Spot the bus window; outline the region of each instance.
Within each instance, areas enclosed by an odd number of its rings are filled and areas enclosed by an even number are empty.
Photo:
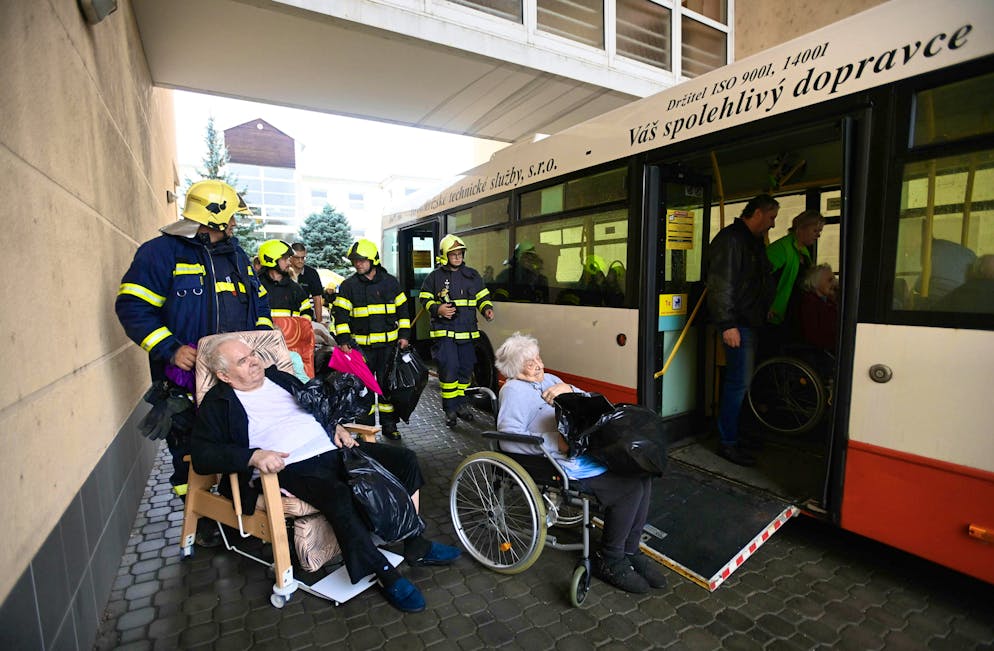
[[[994,313],[994,151],[988,150],[910,163],[904,166],[892,304],[895,309],[987,313]]]
[[[505,228],[480,232],[475,232],[471,234],[458,234],[465,243],[467,250],[465,263],[479,272],[491,293],[497,295],[496,277],[502,268],[507,257],[509,246],[509,231]]]
[[[420,288],[428,274],[435,268],[434,262],[435,254],[435,240],[430,236],[416,236],[412,238],[412,269],[415,288]]]
[[[841,238],[841,225],[839,220],[841,215],[841,190],[824,191],[821,195],[821,213],[827,220],[817,244],[817,264],[828,263],[837,275],[841,271],[840,262]]]
[[[627,168],[617,168],[608,171],[586,176],[564,183],[521,194],[520,201],[520,218],[524,219],[596,206],[625,200],[627,196]]]
[[[548,302],[581,305],[626,306],[626,271],[628,264],[628,212],[626,208],[612,211],[516,227],[515,240],[518,244],[527,243],[534,245],[537,257],[541,258],[540,271],[548,285]]]
[[[381,264],[392,274],[397,275],[399,270],[398,230],[394,228],[384,230],[382,236],[382,246],[380,252]]]
[[[452,233],[507,222],[509,218],[508,208],[510,198],[506,197],[480,204],[464,210],[447,215],[447,232]]]
[[[994,73],[987,75],[920,92],[915,97],[915,109],[913,130],[911,135],[912,147],[951,141],[994,132],[994,115],[990,108],[990,95],[994,82]]]

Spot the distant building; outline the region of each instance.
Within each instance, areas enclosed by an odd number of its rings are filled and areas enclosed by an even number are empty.
[[[277,238],[290,241],[297,239],[297,233],[309,215],[321,212],[325,205],[330,205],[349,219],[354,238],[365,237],[379,243],[381,217],[386,207],[404,196],[438,184],[442,179],[392,175],[381,178],[344,178],[315,174],[309,170],[297,168],[298,155],[302,147],[301,143],[263,119],[256,119],[224,130],[225,145],[231,158],[227,169],[236,176],[239,189],[245,189],[244,199],[263,224],[263,231],[267,238]]]

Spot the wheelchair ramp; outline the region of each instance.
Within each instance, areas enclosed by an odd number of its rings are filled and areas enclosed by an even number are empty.
[[[646,554],[712,592],[723,582],[792,517],[800,513],[797,507],[772,496],[755,492],[671,459],[669,467],[661,480],[655,481],[648,522],[644,530],[642,548]]]

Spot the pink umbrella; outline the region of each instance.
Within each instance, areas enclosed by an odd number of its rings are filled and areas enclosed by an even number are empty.
[[[350,373],[358,377],[365,385],[368,388],[377,394],[383,395],[383,392],[375,377],[366,364],[360,352],[354,349],[348,354],[344,353],[339,347],[333,349],[331,358],[329,362],[329,367],[344,373]]]

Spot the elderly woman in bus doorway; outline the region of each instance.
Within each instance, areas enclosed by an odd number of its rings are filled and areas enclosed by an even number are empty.
[[[645,593],[651,588],[666,588],[666,578],[659,566],[639,551],[640,536],[647,519],[651,490],[651,478],[621,476],[611,472],[587,456],[567,457],[568,444],[558,431],[553,400],[560,393],[580,391],[554,375],[545,372],[537,339],[515,332],[495,352],[495,367],[508,379],[501,390],[497,426],[502,432],[541,436],[544,440],[542,447],[550,452],[562,466],[570,480],[575,480],[581,489],[592,493],[605,509],[605,523],[599,551],[593,556],[593,575],[620,589],[634,593]],[[507,452],[538,455],[543,453],[536,444],[501,442],[501,448]]]

